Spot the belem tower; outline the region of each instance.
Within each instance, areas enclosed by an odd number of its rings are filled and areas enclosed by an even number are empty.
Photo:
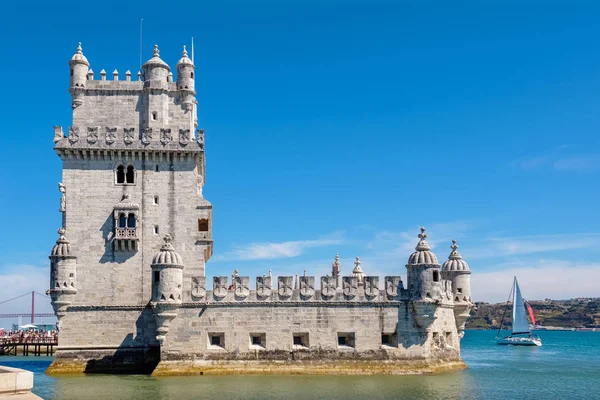
[[[428,373],[465,367],[460,357],[460,344],[466,320],[472,307],[469,267],[460,254],[454,241],[448,260],[441,265],[427,242],[425,229],[421,229],[415,251],[406,262],[406,282],[402,281],[400,262],[397,276],[373,277],[362,271],[358,257],[350,274],[344,275],[337,255],[329,276],[260,276],[253,278],[238,275],[206,277],[205,266],[213,254],[212,225],[213,206],[202,194],[206,176],[204,131],[197,128],[197,105],[195,87],[195,67],[184,48],[174,74],[160,57],[158,47],[134,78],[129,70],[122,77],[115,69],[110,80],[103,69],[97,78],[80,46],[69,62],[73,117],[67,133],[60,127],[54,127],[54,149],[62,161],[61,201],[62,225],[50,256],[52,303],[60,326],[59,347],[48,373],[97,372],[141,372],[158,374],[296,373],[309,374],[389,374]]]

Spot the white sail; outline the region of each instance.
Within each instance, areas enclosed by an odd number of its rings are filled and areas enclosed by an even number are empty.
[[[526,333],[530,333],[529,325],[523,299],[522,298],[519,286],[515,276],[514,282],[513,295],[513,317],[512,332],[513,334]]]

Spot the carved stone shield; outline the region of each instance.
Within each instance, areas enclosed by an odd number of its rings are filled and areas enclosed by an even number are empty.
[[[105,139],[107,144],[111,144],[115,142],[116,140],[116,134],[117,128],[115,127],[105,127],[105,131],[106,135]]]
[[[172,139],[171,129],[165,128],[161,128],[160,131],[160,140],[163,145],[170,143]]]
[[[300,293],[302,297],[308,298],[312,297],[314,294],[314,276],[301,276],[299,277],[300,281]]]
[[[365,295],[369,297],[374,297],[379,295],[379,277],[377,276],[365,276],[364,281],[364,285]]]
[[[68,136],[69,142],[74,143],[78,141],[79,139],[79,127],[75,127],[71,126],[70,128],[69,126],[69,134]]]
[[[353,297],[357,295],[358,291],[358,281],[357,277],[353,276],[344,276],[343,279],[343,292],[344,296],[349,297]]]
[[[135,128],[124,128],[124,141],[126,144],[130,144],[134,141],[135,137]]]
[[[206,277],[204,276],[194,276],[196,277],[192,277],[192,285],[191,294],[193,299],[200,299],[205,297],[206,295]]]
[[[279,276],[278,279],[278,292],[279,296],[285,298],[290,297],[293,293],[293,277],[291,276]]]
[[[226,276],[215,276],[217,277],[213,277],[213,293],[214,297],[219,298],[224,298],[227,294],[227,283],[228,277]]]
[[[142,131],[142,143],[147,144],[151,143],[152,139],[152,128],[143,128]]]
[[[385,279],[385,287],[386,293],[388,296],[395,297],[399,295],[401,286],[402,284],[401,277],[399,276],[386,276]]]
[[[271,296],[272,292],[272,279],[269,275],[264,277],[257,277],[256,280],[256,288],[257,296],[263,298]]]
[[[249,277],[241,277],[239,276],[235,278],[235,296],[239,298],[246,298],[249,294]]]
[[[188,144],[190,140],[190,129],[179,129],[179,140],[180,144],[184,146]]]
[[[96,143],[98,140],[98,127],[88,127],[87,130],[87,142],[91,144],[94,143]]]
[[[336,277],[330,276],[325,276],[321,277],[321,289],[322,297],[327,298],[329,298],[334,296],[336,292]]]

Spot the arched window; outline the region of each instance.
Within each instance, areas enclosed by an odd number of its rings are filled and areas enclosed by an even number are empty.
[[[128,184],[132,184],[134,183],[135,169],[133,165],[129,165],[127,168],[126,177],[126,181]]]
[[[136,226],[136,222],[135,215],[132,213],[131,212],[128,216],[127,223],[127,227],[130,228],[135,228]]]
[[[119,217],[119,228],[125,228],[127,225],[126,215],[124,214],[120,214]]]
[[[207,219],[198,219],[198,231],[203,232],[207,232],[209,229],[209,223]]]
[[[123,165],[119,165],[117,168],[116,173],[116,180],[118,184],[122,184],[125,183],[125,169]]]

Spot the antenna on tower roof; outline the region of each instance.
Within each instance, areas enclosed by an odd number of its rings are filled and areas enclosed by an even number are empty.
[[[142,68],[142,31],[143,21],[143,17],[140,17],[140,71]]]
[[[192,58],[191,56],[192,61],[192,65],[193,63],[195,66],[194,59],[194,39],[192,36],[191,41],[191,48],[192,52],[191,50]]]

